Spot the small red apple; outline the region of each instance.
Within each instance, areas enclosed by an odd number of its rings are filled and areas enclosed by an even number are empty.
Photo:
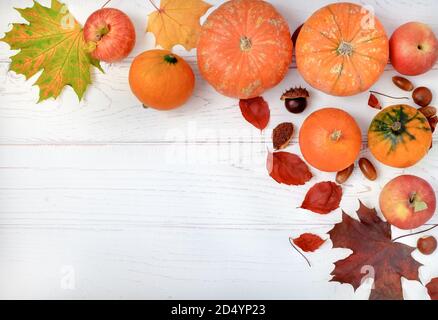
[[[390,56],[391,62],[395,69],[401,74],[413,76],[423,74],[432,68],[438,59],[438,40],[430,27],[425,24],[418,22],[411,22],[404,24],[394,31],[390,39]]]
[[[84,37],[86,42],[92,44],[96,48],[91,53],[93,57],[99,60],[107,62],[113,62],[121,60],[129,55],[135,44],[136,35],[134,26],[129,17],[120,10],[112,8],[102,8],[90,15],[85,24],[84,29]]]
[[[403,175],[393,179],[385,185],[380,195],[380,208],[383,214],[389,223],[401,229],[414,229],[426,223],[434,214],[436,207],[436,199],[435,194],[430,184],[423,179],[412,175]]]

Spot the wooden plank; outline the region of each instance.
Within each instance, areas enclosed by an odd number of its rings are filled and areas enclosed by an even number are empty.
[[[263,95],[270,104],[272,116],[269,126],[262,134],[246,122],[241,115],[237,100],[223,97],[214,91],[200,76],[196,64],[194,52],[185,53],[177,48],[177,52],[186,55],[197,76],[197,85],[193,98],[181,109],[169,112],[159,112],[152,110],[144,110],[130,91],[127,78],[132,57],[120,63],[112,64],[104,64],[105,74],[93,71],[94,83],[89,89],[84,100],[79,103],[72,90],[68,87],[58,100],[52,100],[36,105],[39,90],[31,85],[37,77],[25,82],[24,77],[8,71],[8,56],[12,54],[5,43],[0,43],[0,88],[2,99],[0,110],[0,144],[73,144],[118,143],[167,142],[181,141],[206,142],[226,142],[230,141],[257,142],[269,141],[271,130],[280,122],[291,121],[298,127],[311,112],[325,106],[334,106],[347,110],[357,119],[365,134],[370,121],[377,111],[367,106],[368,97],[367,93],[348,98],[341,98],[329,96],[309,88],[311,95],[310,108],[300,115],[293,115],[287,112],[279,98],[283,91],[293,86],[307,86],[293,65],[285,80],[275,88]],[[148,12],[147,1],[124,2],[115,0],[111,5],[120,6],[133,16],[139,35],[145,22],[145,15],[140,17],[139,12]],[[320,5],[322,1],[315,1],[304,8],[290,9],[297,7],[280,1],[274,1],[292,22],[295,16],[306,16]],[[395,73],[389,65],[384,75],[373,88],[384,93],[400,96],[407,94],[394,86],[390,79]],[[436,81],[438,74],[438,66],[432,71],[413,80],[417,86],[425,85],[438,92]],[[7,22],[17,20],[17,15],[12,9],[11,1],[1,3],[0,11],[5,18],[1,21],[0,30],[8,30]],[[83,14],[91,11],[99,5],[90,2],[83,7],[74,1],[70,1],[72,10],[78,12],[80,21],[84,20]],[[153,46],[153,38],[150,34],[139,38],[139,42],[133,55]],[[425,2],[417,5],[418,19],[423,18],[426,23],[431,19]],[[386,2],[377,4],[371,2],[378,15],[383,13],[386,20],[388,6]],[[411,10],[411,4],[402,3],[391,7],[391,12]],[[384,98],[381,102],[387,106],[401,101]],[[14,6],[26,5],[27,2],[14,2]],[[432,25],[437,26],[436,20]]]
[[[271,299],[314,298],[329,299],[366,298],[371,284],[367,283],[354,294],[351,286],[328,282],[334,262],[348,255],[348,250],[331,250],[330,240],[317,253],[308,255],[312,268],[289,246],[288,237],[296,237],[305,231],[323,235],[340,219],[340,210],[324,216],[297,209],[308,187],[314,182],[334,178],[314,171],[316,177],[305,186],[298,188],[279,185],[268,177],[262,164],[266,155],[255,153],[236,159],[231,155],[220,159],[207,159],[202,156],[218,147],[206,144],[185,146],[176,143],[176,150],[169,151],[169,144],[124,146],[0,146],[0,271],[0,298],[120,298],[171,299],[184,298]],[[376,182],[366,181],[357,171],[345,186],[342,207],[354,217],[358,196],[369,206],[376,205],[378,193],[382,185],[397,173],[412,173],[427,177],[437,191],[437,177],[429,174],[437,170],[437,148],[420,166],[407,170],[384,170]],[[416,253],[414,257],[426,265],[421,270],[421,279],[425,282],[438,273],[434,256],[426,257]],[[405,298],[427,298],[426,293],[419,283],[404,281]],[[65,277],[73,272],[75,289],[65,288]],[[193,156],[189,162],[176,156],[185,152],[187,146]],[[402,240],[413,246],[417,236]],[[408,233],[394,229],[394,236]],[[438,236],[438,229],[429,233]],[[438,221],[435,217],[430,223]]]
[[[250,150],[245,154],[224,149],[219,158],[214,156],[217,146],[211,145],[176,146],[166,145],[69,147],[53,146],[9,146],[0,148],[0,178],[1,220],[4,228],[76,228],[80,222],[80,228],[122,229],[159,227],[225,229],[275,229],[286,230],[293,224],[305,225],[312,224],[330,225],[340,221],[341,209],[329,215],[319,215],[299,208],[308,188],[316,182],[334,179],[334,174],[320,172],[312,168],[314,178],[304,187],[292,187],[280,185],[270,178],[265,167],[266,150]],[[378,165],[379,179],[373,182],[365,180],[358,168],[343,188],[344,194],[341,207],[353,216],[360,198],[369,207],[378,205],[377,201],[380,190],[388,181],[399,174],[408,173],[424,177],[438,190],[437,176],[429,174],[438,170],[437,155],[438,149],[434,148],[428,157],[415,167],[401,170]],[[437,216],[431,222],[438,223]],[[295,152],[296,146],[289,151]]]
[[[2,95],[2,104],[0,111],[0,144],[41,144],[127,143],[188,141],[199,142],[219,142],[238,141],[256,143],[269,141],[272,129],[278,124],[285,121],[292,121],[298,128],[304,119],[312,112],[322,107],[329,106],[342,108],[354,116],[362,129],[364,137],[370,122],[378,112],[367,105],[368,97],[367,93],[348,98],[332,97],[311,89],[310,107],[303,113],[295,116],[287,112],[279,98],[284,90],[292,86],[305,85],[296,70],[292,70],[281,84],[264,95],[271,108],[271,122],[262,134],[243,119],[236,100],[222,97],[198,77],[198,85],[194,96],[187,105],[181,109],[169,112],[159,112],[152,110],[144,110],[130,93],[126,78],[128,68],[127,64],[115,65],[105,74],[97,74],[95,85],[90,88],[85,100],[79,104],[69,88],[58,100],[34,105],[38,95],[36,87],[31,87],[31,82],[23,82],[21,77],[7,71],[6,64],[0,64],[0,91]],[[387,71],[373,89],[397,96],[408,95],[394,86],[391,81],[394,71]],[[436,81],[438,77],[438,70],[434,70],[415,80],[417,85],[426,85],[438,92]],[[400,100],[381,98],[384,106],[400,103]],[[406,103],[413,105],[412,100]]]

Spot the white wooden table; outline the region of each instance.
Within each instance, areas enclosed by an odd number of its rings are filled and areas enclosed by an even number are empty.
[[[127,79],[130,63],[135,55],[154,46],[154,36],[144,33],[148,13],[154,9],[146,0],[113,0],[111,5],[126,12],[135,23],[138,40],[135,50],[124,62],[104,66],[105,73],[93,72],[94,82],[81,103],[69,87],[59,99],[36,104],[39,90],[31,85],[37,77],[25,82],[24,77],[8,71],[9,58],[13,53],[5,43],[0,42],[0,298],[47,298],[198,299],[202,298],[277,299],[366,299],[372,283],[365,283],[355,294],[351,286],[328,281],[335,261],[348,255],[348,250],[332,250],[330,240],[317,252],[308,255],[312,268],[289,246],[288,237],[311,231],[322,235],[341,219],[341,209],[323,217],[297,208],[309,187],[315,182],[334,179],[333,175],[312,170],[315,176],[305,187],[289,187],[278,184],[269,177],[265,168],[266,146],[270,146],[270,132],[279,122],[292,121],[298,128],[308,114],[324,105],[344,108],[357,119],[364,133],[376,111],[367,106],[367,93],[350,98],[336,98],[311,90],[311,106],[301,116],[287,113],[279,98],[282,91],[294,85],[306,85],[293,65],[284,82],[264,95],[271,107],[271,122],[262,134],[244,121],[235,100],[220,96],[200,78],[194,52],[187,53],[178,47],[176,52],[186,57],[198,77],[194,96],[184,108],[166,113],[143,109],[130,91]],[[421,163],[405,171],[379,165],[379,179],[374,182],[366,181],[357,170],[344,187],[342,209],[354,215],[359,197],[367,206],[376,206],[379,192],[383,185],[398,174],[411,173],[426,178],[438,190],[438,147],[434,147]],[[413,20],[429,23],[438,35],[438,3],[433,0],[398,1],[371,0],[358,2],[372,6],[390,34],[400,24]],[[292,31],[314,11],[330,1],[272,1],[288,20]],[[31,6],[30,0],[2,0],[0,4],[0,36],[10,29],[10,23],[24,21],[13,8]],[[81,23],[106,1],[65,1]],[[413,256],[425,265],[419,270],[424,284],[438,275],[438,254],[426,257],[415,252]],[[419,282],[403,280],[405,299],[428,299],[426,292]],[[374,87],[383,92],[404,95],[390,81],[395,72],[389,64],[384,75]],[[427,74],[412,79],[416,84],[430,86],[438,96],[438,66]],[[288,151],[299,153],[296,137]],[[404,240],[412,246],[417,241],[415,236]],[[381,99],[386,106],[396,101]],[[437,215],[430,223],[438,223]],[[209,1],[217,5],[223,1]],[[363,154],[371,157],[364,148]]]

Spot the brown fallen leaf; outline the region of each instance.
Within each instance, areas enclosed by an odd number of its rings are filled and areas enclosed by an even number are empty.
[[[267,167],[269,173],[271,177],[279,183],[290,185],[302,185],[309,181],[313,176],[308,167],[306,163],[298,156],[294,154],[285,152],[276,152],[274,153],[268,152]]]
[[[321,214],[326,214],[338,208],[342,197],[342,188],[338,185],[336,183],[327,181],[318,183],[309,189],[301,206],[301,208],[305,209]]]
[[[325,241],[320,236],[310,233],[305,233],[301,235],[300,236],[300,237],[293,239],[293,243],[305,252],[313,252],[320,248],[321,246]]]
[[[418,270],[421,264],[412,258],[411,253],[417,249],[398,242],[393,242],[390,224],[379,218],[375,209],[369,209],[360,202],[360,207],[357,212],[359,220],[354,219],[343,212],[342,222],[336,224],[329,234],[333,244],[333,248],[345,248],[350,249],[354,252],[346,258],[335,263],[335,268],[332,273],[333,277],[331,281],[336,281],[342,283],[349,283],[356,290],[368,276],[374,276],[374,285],[369,298],[373,300],[403,300],[401,277],[411,280],[419,280]]]
[[[201,28],[200,19],[207,11],[212,6],[201,0],[161,0],[159,9],[153,1],[149,0],[157,10],[148,15],[148,21],[147,32],[152,32],[155,36],[156,40],[156,44],[165,49],[171,50],[175,45],[179,44],[183,45],[186,50],[190,50],[196,48]]]
[[[432,300],[438,300],[438,278],[433,278],[426,286],[428,293]]]
[[[240,109],[243,116],[246,120],[258,129],[263,130],[268,125],[270,117],[270,111],[269,106],[265,100],[261,97],[255,97],[257,98],[245,99],[241,99],[239,103]]]

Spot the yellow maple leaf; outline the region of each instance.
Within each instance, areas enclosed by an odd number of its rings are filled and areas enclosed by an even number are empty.
[[[196,47],[201,27],[199,19],[207,12],[211,5],[201,0],[160,0],[160,7],[149,15],[147,32],[152,32],[155,36],[157,45],[169,50],[175,45],[180,44],[188,51]]]

